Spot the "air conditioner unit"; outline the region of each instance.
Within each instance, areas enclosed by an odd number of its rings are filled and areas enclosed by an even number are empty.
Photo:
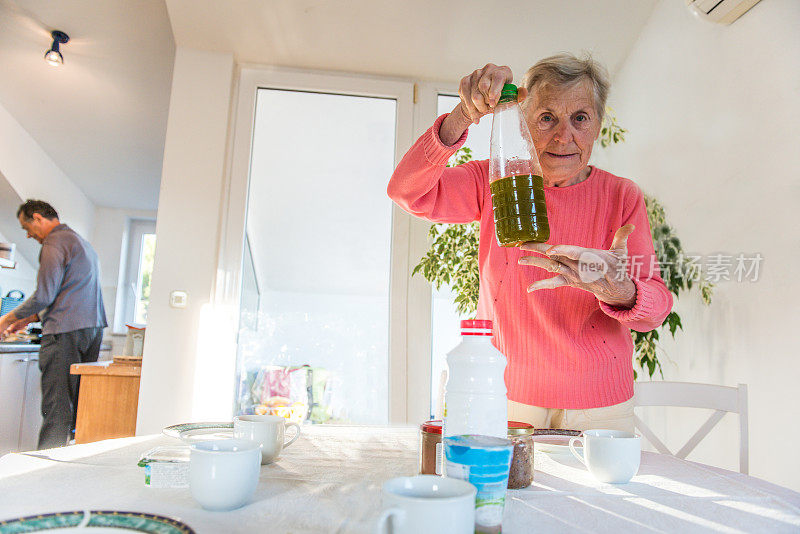
[[[708,21],[720,24],[730,24],[736,20],[761,0],[687,0],[688,7],[699,17]]]

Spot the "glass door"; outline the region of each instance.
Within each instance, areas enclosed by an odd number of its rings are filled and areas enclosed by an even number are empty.
[[[398,102],[391,98],[292,89],[260,87],[256,90],[245,226],[245,246],[242,268],[237,356],[236,413],[273,413],[298,421],[318,423],[384,424],[389,422],[390,377],[390,270],[392,258],[392,203],[386,194],[386,185],[395,165]]]

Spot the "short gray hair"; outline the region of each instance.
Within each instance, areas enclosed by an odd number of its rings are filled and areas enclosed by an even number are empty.
[[[560,88],[566,88],[582,81],[588,81],[592,84],[594,105],[601,121],[604,117],[606,105],[610,84],[607,70],[587,53],[581,59],[570,53],[561,53],[540,60],[527,71],[523,78],[522,84],[529,92],[528,99],[532,98],[536,91],[549,86]]]

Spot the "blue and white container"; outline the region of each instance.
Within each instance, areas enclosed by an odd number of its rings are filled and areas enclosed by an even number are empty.
[[[510,440],[491,436],[475,435],[462,435],[444,438],[445,468],[445,476],[468,481],[476,487],[476,532],[500,532],[510,467],[513,455],[513,444]]]

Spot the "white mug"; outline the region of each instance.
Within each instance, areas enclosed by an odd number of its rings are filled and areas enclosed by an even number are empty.
[[[231,439],[197,442],[191,446],[189,477],[191,494],[204,509],[215,511],[224,511],[236,509],[247,503],[257,486],[260,473],[260,449],[258,444],[250,441]]]
[[[382,493],[384,509],[378,521],[376,533],[383,534],[390,532],[394,534],[419,534],[427,532],[439,532],[451,534],[473,534],[475,527],[475,508],[476,488],[471,484],[463,480],[432,475],[420,475],[411,477],[402,477],[391,479],[383,484]]]
[[[242,415],[234,418],[234,438],[249,440],[258,443],[261,448],[261,464],[267,464],[276,460],[283,448],[287,447],[297,440],[301,432],[300,425],[293,422],[289,422],[283,417],[272,415]],[[285,432],[286,426],[295,427],[296,431],[294,436],[287,442],[285,442]]]
[[[573,455],[581,461],[598,481],[612,483],[626,483],[638,472],[641,458],[641,438],[633,433],[616,430],[597,429],[584,431],[582,437],[574,437],[570,439],[569,446]],[[574,445],[575,441],[583,441],[583,455],[577,452]]]

